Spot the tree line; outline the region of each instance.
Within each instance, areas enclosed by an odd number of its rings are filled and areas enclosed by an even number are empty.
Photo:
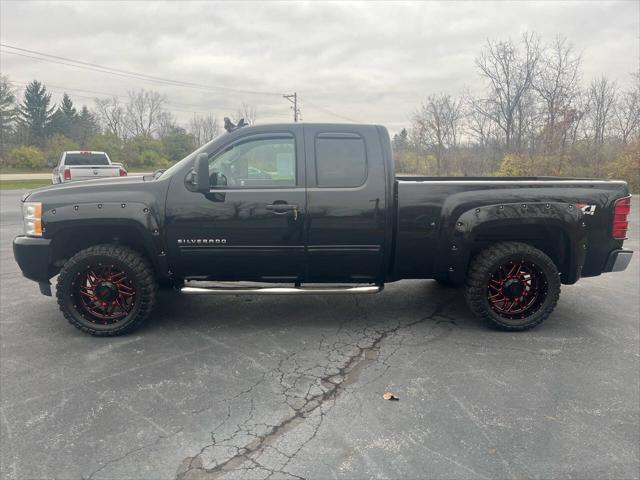
[[[429,95],[412,115],[410,125],[394,136],[393,141],[397,170],[408,173],[462,176],[495,175],[518,176],[546,175],[624,178],[635,192],[639,191],[640,159],[640,122],[639,77],[637,71],[631,74],[631,88],[622,88],[605,76],[592,80],[584,87],[581,68],[581,57],[566,38],[559,36],[545,45],[536,34],[526,33],[518,40],[488,40],[475,59],[476,71],[483,89],[478,93],[466,89],[458,94],[442,93]]]
[[[117,96],[95,99],[91,108],[84,105],[78,109],[70,96],[65,92],[58,105],[52,103],[52,95],[43,83],[34,80],[27,85],[21,99],[17,98],[16,91],[8,77],[0,77],[0,166],[7,168],[24,169],[41,169],[54,165],[63,151],[84,149],[106,151],[114,162],[121,162],[131,169],[146,170],[167,167],[219,134],[219,123],[214,114],[194,114],[184,126],[179,124],[168,108],[168,98],[158,92],[141,89],[129,91],[127,98],[123,101]],[[234,115],[243,117],[252,123],[256,120],[256,107],[243,103]]]
[[[500,175],[513,176],[548,175],[624,178],[635,192],[639,191],[640,153],[640,81],[638,72],[631,73],[631,88],[624,88],[605,76],[584,82],[581,57],[566,38],[559,36],[545,44],[535,33],[525,33],[517,40],[488,40],[474,59],[480,90],[429,94],[411,116],[410,124],[392,137],[397,171],[403,173],[458,176]],[[58,105],[54,105],[45,85],[36,80],[28,84],[20,101],[7,76],[0,80],[0,165],[5,167],[40,168],[55,163],[62,150],[87,149],[107,151],[112,159],[135,169],[164,168],[218,135],[219,123],[214,114],[194,115],[186,124],[180,125],[169,110],[167,97],[155,91],[131,90],[123,101],[118,96],[95,99],[92,106],[77,108],[66,92]],[[234,116],[255,123],[256,108],[243,103]]]

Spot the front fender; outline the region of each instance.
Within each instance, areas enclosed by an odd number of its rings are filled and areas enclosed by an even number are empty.
[[[51,239],[55,259],[65,247],[64,243],[78,234],[90,234],[92,230],[102,229],[117,232],[124,231],[129,232],[139,240],[158,274],[162,277],[166,276],[169,270],[166,260],[166,249],[163,238],[160,233],[159,212],[154,212],[150,206],[139,202],[102,202],[100,203],[80,203],[73,205],[65,205],[47,209],[42,215],[44,236]]]
[[[580,277],[586,254],[586,231],[582,212],[571,203],[559,202],[528,202],[526,203],[510,203],[479,206],[465,211],[456,217],[449,217],[448,222],[442,232],[442,237],[439,243],[442,247],[436,260],[436,278],[447,278],[454,282],[462,282],[465,278],[469,261],[477,244],[479,230],[486,231],[494,227],[512,229],[513,238],[495,238],[494,242],[517,239],[518,228],[525,225],[538,225],[543,227],[560,228],[569,241],[567,267],[563,275],[563,283],[575,283]]]

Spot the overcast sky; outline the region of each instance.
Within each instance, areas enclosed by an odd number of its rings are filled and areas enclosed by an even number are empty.
[[[65,2],[3,1],[0,5],[0,37],[4,44],[174,80],[267,93],[254,94],[215,90],[206,91],[162,85],[15,56],[2,49],[0,70],[19,86],[35,78],[44,82],[57,96],[65,89],[77,103],[92,104],[92,97],[113,94],[124,97],[129,89],[143,87],[165,92],[170,102],[169,109],[183,122],[194,112],[212,112],[220,118],[233,113],[242,101],[257,106],[258,122],[289,121],[292,115],[281,93],[299,92],[304,121],[341,121],[340,116],[357,121],[383,123],[394,131],[404,126],[419,103],[430,93],[461,93],[466,86],[478,91],[483,84],[473,63],[486,39],[518,38],[524,31],[536,31],[544,41],[551,41],[557,33],[566,36],[583,56],[583,83],[604,74],[629,87],[631,81],[630,72],[639,70],[640,1],[449,2],[378,3],[314,2],[119,2],[71,1]]]

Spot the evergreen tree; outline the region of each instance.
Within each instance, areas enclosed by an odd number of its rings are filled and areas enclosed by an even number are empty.
[[[83,106],[80,113],[77,118],[76,124],[77,128],[77,134],[71,137],[78,142],[83,147],[85,147],[89,139],[98,133],[99,133],[99,126],[96,119],[86,106]]]
[[[407,128],[403,128],[400,132],[394,135],[392,143],[395,151],[402,151],[408,149],[409,145]]]
[[[28,84],[25,90],[23,102],[20,107],[20,119],[21,123],[26,129],[28,136],[27,143],[32,144],[43,145],[45,142],[52,115],[55,109],[55,105],[49,108],[51,101],[51,94],[47,92],[46,87],[41,83],[35,80]]]
[[[60,105],[52,116],[49,131],[50,135],[63,135],[74,140],[79,141],[79,117],[76,109],[70,97],[65,93]]]
[[[7,77],[0,77],[0,155],[3,155],[7,149],[9,142],[17,116],[18,111],[17,107],[15,94]]]
[[[48,128],[47,128],[49,136],[60,135],[69,136],[70,126],[63,112],[58,108],[51,116]]]
[[[64,113],[66,117],[73,120],[77,117],[77,111],[73,104],[71,99],[66,92],[64,93],[62,101],[60,106],[60,110]]]

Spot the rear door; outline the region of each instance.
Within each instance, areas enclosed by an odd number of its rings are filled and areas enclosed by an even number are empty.
[[[383,249],[385,242],[385,227],[387,215],[384,162],[378,133],[375,127],[352,127],[348,125],[304,125],[307,166],[307,236],[308,282],[380,282],[383,278]]]

